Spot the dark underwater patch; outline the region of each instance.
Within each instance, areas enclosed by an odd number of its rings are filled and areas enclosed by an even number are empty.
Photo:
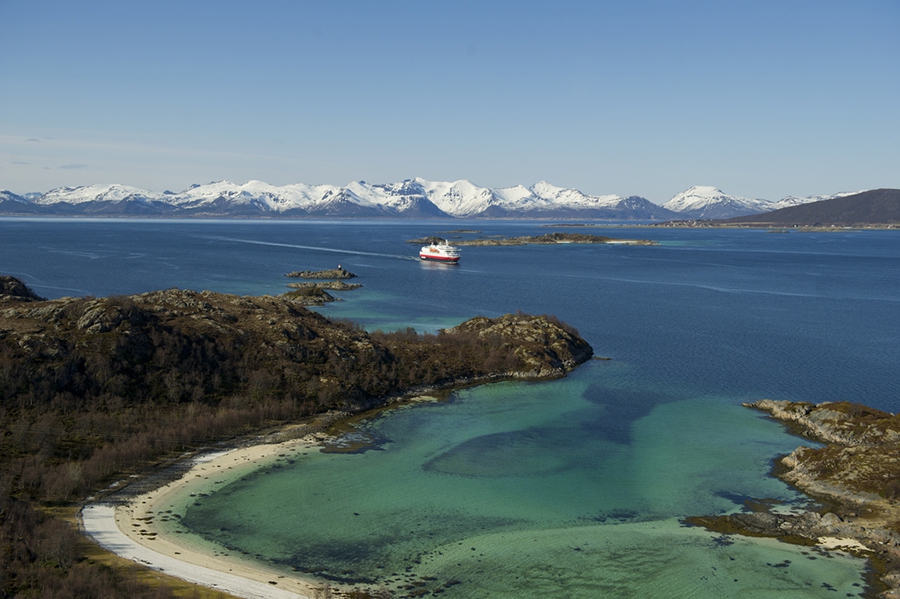
[[[566,451],[560,451],[558,447],[543,429],[530,429],[525,431],[506,432],[480,436],[461,443],[444,453],[424,463],[423,470],[461,476],[481,477],[530,476],[551,474],[563,471],[572,466]]]
[[[648,415],[656,406],[673,400],[674,399],[661,393],[645,390],[632,390],[610,389],[595,384],[589,386],[584,393],[584,397],[592,403],[602,405],[604,409],[598,417],[582,422],[581,427],[585,432],[618,444],[629,445],[632,440],[632,426],[634,422]]]

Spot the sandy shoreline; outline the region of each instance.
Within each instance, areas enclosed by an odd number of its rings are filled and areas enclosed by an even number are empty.
[[[323,584],[269,568],[263,563],[221,552],[212,553],[177,541],[179,536],[165,531],[157,523],[176,502],[182,502],[193,493],[206,491],[215,484],[233,480],[251,471],[267,460],[273,460],[288,453],[315,448],[322,437],[310,435],[304,438],[277,443],[255,445],[224,451],[208,453],[193,459],[193,466],[180,479],[138,496],[129,497],[127,501],[96,502],[83,507],[80,520],[85,533],[106,549],[120,556],[169,575],[245,598],[312,599]]]

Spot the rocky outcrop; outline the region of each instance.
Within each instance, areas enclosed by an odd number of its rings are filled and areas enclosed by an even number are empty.
[[[773,418],[786,423],[793,423],[799,427],[798,433],[821,442],[860,446],[880,446],[886,443],[900,443],[900,420],[895,419],[891,414],[865,406],[845,402],[833,403],[829,402],[816,405],[804,402],[793,402],[782,400],[765,399],[744,405],[769,413]]]
[[[20,280],[10,276],[0,276],[0,301],[21,301],[25,302],[34,301],[41,301],[45,298],[38,296]]]
[[[513,346],[513,350],[522,365],[517,376],[544,378],[550,376],[560,376],[591,357],[593,353],[591,346],[581,338],[576,330],[549,316],[533,316],[518,314],[495,318],[477,317],[444,331],[447,334],[469,334],[498,346]]]
[[[288,283],[286,287],[297,289],[315,288],[333,290],[339,291],[352,290],[362,287],[362,285],[357,283],[346,283],[343,281],[338,280],[336,281],[309,282],[295,283]]]
[[[829,507],[821,509],[787,514],[759,508],[764,504],[757,501],[738,514],[689,518],[688,522],[720,532],[779,538],[794,543],[845,547],[871,559],[880,579],[879,597],[900,599],[900,450],[900,417],[861,405],[844,402],[813,404],[798,402],[761,400],[745,406],[766,412],[799,434],[824,445],[819,447],[800,447],[778,460],[775,470],[777,476]]]
[[[858,530],[833,512],[820,513],[809,511],[798,513],[774,512],[767,510],[751,510],[722,517],[694,517],[688,519],[690,523],[707,526],[720,532],[742,534],[747,536],[770,537],[797,544],[812,546],[818,545],[821,538],[846,538],[845,546],[860,546],[850,540],[856,541]],[[880,538],[888,539],[888,535]]]
[[[344,269],[339,266],[338,268],[318,271],[294,271],[286,274],[285,276],[291,278],[318,279],[348,279],[358,276]]]
[[[319,281],[296,283],[288,283],[287,287],[295,289],[290,295],[299,300],[304,301],[306,305],[319,305],[329,302],[334,302],[335,298],[323,290],[335,290],[340,291],[358,289],[362,284],[351,284],[343,281],[358,276],[340,267],[336,269],[317,271],[295,271],[284,275],[290,278],[319,279]]]
[[[284,295],[305,306],[319,306],[338,300],[335,297],[327,293],[324,286],[319,286],[315,284],[309,285],[298,285],[294,291],[288,292]],[[294,287],[290,283],[288,287]]]
[[[746,406],[767,412],[774,418],[792,426],[802,435],[826,445],[818,448],[800,447],[780,461],[785,470],[779,476],[811,494],[844,503],[868,504],[900,498],[900,417],[860,405],[844,402],[813,404],[797,402],[762,400]]]

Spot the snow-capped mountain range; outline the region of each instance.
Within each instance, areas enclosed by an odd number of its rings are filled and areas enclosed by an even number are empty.
[[[192,186],[181,192],[155,192],[118,184],[56,188],[44,194],[17,195],[0,190],[0,213],[15,214],[156,216],[207,216],[457,218],[572,218],[626,220],[655,220],[727,218],[770,211],[779,208],[828,198],[786,198],[780,202],[746,199],[728,195],[713,187],[694,187],[675,196],[662,207],[638,196],[622,197],[615,195],[590,196],[575,189],[557,187],[543,181],[528,187],[522,185],[495,189],[478,186],[466,180],[435,182],[417,178],[396,183],[374,184],[358,181],[345,186],[296,184],[276,186],[259,181],[251,181],[242,185],[224,181]]]
[[[813,196],[805,198],[790,196],[776,202],[760,199],[751,199],[728,195],[715,187],[707,186],[695,186],[676,195],[662,206],[679,214],[681,218],[688,218],[702,220],[723,219],[767,212],[797,205],[852,195],[859,192],[844,192],[828,196]]]

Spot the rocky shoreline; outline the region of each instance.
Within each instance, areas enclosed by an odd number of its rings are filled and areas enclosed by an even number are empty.
[[[845,402],[814,404],[766,399],[744,405],[767,413],[773,418],[786,424],[793,432],[824,445],[816,448],[802,446],[777,461],[773,474],[818,501],[820,505],[802,511],[786,513],[775,510],[770,501],[749,501],[743,512],[729,515],[690,517],[685,522],[722,533],[775,538],[794,544],[844,549],[868,559],[873,569],[867,596],[900,599],[900,446],[900,417],[864,406]]]

